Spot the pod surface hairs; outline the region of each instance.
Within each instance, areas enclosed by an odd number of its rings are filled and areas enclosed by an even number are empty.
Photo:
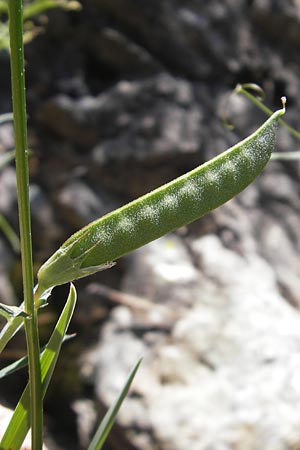
[[[226,202],[242,191],[261,173],[271,156],[275,143],[278,120],[285,112],[285,99],[282,98],[283,108],[275,112],[251,135],[226,151],[189,172],[116,210],[87,225],[73,235],[43,264],[38,273],[39,293],[51,287],[66,283],[110,267],[114,265],[113,261],[146,244],[182,226],[190,223]]]

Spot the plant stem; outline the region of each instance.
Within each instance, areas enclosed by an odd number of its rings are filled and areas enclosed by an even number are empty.
[[[31,229],[29,193],[28,154],[27,131],[24,60],[22,0],[9,0],[9,22],[11,62],[12,98],[13,104],[14,126],[16,165],[17,188],[20,232],[24,297],[25,311],[28,315],[28,319],[25,319],[25,328],[27,345],[29,372],[31,425],[32,433],[32,450],[42,450],[43,411],[41,385],[40,353],[37,318],[37,309],[34,304],[33,293],[33,275]]]
[[[247,89],[247,84],[245,85],[239,85],[235,88],[235,92],[242,94],[255,104],[256,106],[269,116],[273,115],[273,111],[264,104],[261,100],[250,93]],[[284,120],[280,118],[278,122],[286,128],[295,138],[299,140],[300,138],[300,132],[291,126]]]

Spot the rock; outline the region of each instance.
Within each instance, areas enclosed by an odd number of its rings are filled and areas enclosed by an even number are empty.
[[[87,149],[93,146],[93,163],[101,166],[116,161],[122,161],[130,159],[144,161],[150,158],[165,157],[174,152],[183,153],[195,153],[199,147],[202,115],[201,109],[196,103],[192,90],[187,81],[176,79],[166,74],[159,75],[142,81],[123,81],[104,93],[95,97],[87,96],[77,100],[61,95],[47,102],[38,112],[38,119],[45,125],[54,132]]]
[[[85,399],[79,399],[74,401],[72,407],[76,414],[78,422],[78,432],[80,440],[80,444],[81,448],[88,448],[90,441],[90,437],[94,429],[97,424],[96,423],[97,414],[95,410],[95,406],[91,400]]]
[[[65,95],[61,94],[45,103],[38,112],[37,118],[42,124],[47,126],[53,132],[78,144],[85,145],[90,145],[96,141],[97,133],[95,129],[95,125],[91,124],[86,112],[86,109],[88,114],[90,109],[95,109],[95,101],[90,97],[86,97],[77,101]]]
[[[39,249],[39,254],[44,256],[52,250],[53,246],[57,245],[63,233],[57,222],[52,205],[38,184],[31,184],[30,189],[30,202],[31,206],[32,228],[33,241],[34,247]]]
[[[179,308],[190,305],[193,301],[192,288],[196,293],[200,286],[199,281],[199,274],[193,263],[192,259],[186,248],[177,236],[172,234],[155,241],[147,245],[135,252],[129,258],[128,269],[122,284],[124,291],[143,297],[147,298],[158,304],[167,304],[170,299],[173,307]]]
[[[227,1],[224,5],[217,1],[211,2],[206,6],[191,2],[176,5],[170,1],[162,3],[158,1],[152,2],[145,8],[141,8],[138,2],[134,3],[126,0],[96,2],[105,13],[111,15],[121,29],[133,30],[139,41],[154,54],[165,63],[170,70],[182,72],[194,78],[212,76],[216,71],[223,70],[232,63],[232,52],[230,55],[225,44],[237,38],[235,27],[227,28],[227,14],[231,14],[231,20],[238,15],[238,10]],[[123,10],[129,10],[131,14],[123,15]],[[213,71],[211,63],[213,60],[216,65]]]
[[[283,27],[287,30],[285,38],[285,42],[289,42],[291,46],[297,45],[299,37],[299,16],[300,10],[298,2],[283,2],[271,0],[254,0],[252,7],[252,15],[256,23],[267,33],[271,36],[273,40],[279,39],[274,30],[279,27]],[[273,14],[269,14],[271,10]]]
[[[136,252],[137,264],[131,265],[133,278],[140,277],[144,270],[148,273],[152,287],[152,298],[158,301],[163,293],[165,304],[171,301],[176,305],[177,319],[168,330],[154,330],[149,327],[143,328],[142,341],[136,333],[137,312],[118,306],[103,330],[94,362],[96,366],[96,391],[101,401],[110,404],[121,386],[131,365],[142,354],[144,358],[143,366],[134,383],[131,397],[126,401],[119,416],[119,423],[130,430],[131,441],[137,448],[150,449],[154,448],[179,450],[189,448],[205,449],[232,448],[252,449],[261,447],[271,449],[276,441],[276,448],[291,448],[297,441],[298,406],[300,393],[296,379],[300,363],[296,352],[300,343],[299,318],[295,311],[278,292],[275,271],[265,260],[254,254],[240,255],[224,247],[217,237],[207,235],[192,242],[191,249],[194,255],[194,265],[192,271],[199,267],[201,271],[198,278],[201,287],[195,292],[194,285],[197,277],[185,277],[184,258],[173,258],[170,266],[153,259],[151,265]],[[177,289],[164,290],[164,284],[177,267],[185,280],[185,296],[194,299],[189,306],[173,297]],[[131,291],[141,294],[141,286],[132,280],[129,284]],[[166,246],[161,252],[162,257],[167,250]],[[178,275],[174,283],[180,285]],[[151,272],[157,276],[151,280]],[[147,293],[147,284],[142,291]],[[141,253],[148,254],[144,248]],[[127,277],[131,279],[129,270]]]
[[[108,195],[103,192],[92,190],[87,184],[82,182],[79,180],[75,180],[66,185],[58,192],[56,201],[66,222],[68,221],[72,229],[77,230],[87,224],[99,218],[109,211],[114,209],[114,202]]]
[[[162,66],[147,49],[130,39],[130,37],[114,28],[104,27],[99,30],[94,39],[90,40],[87,43],[98,61],[114,71],[124,74],[128,77],[145,76],[153,75],[153,73],[162,72]]]
[[[199,148],[202,114],[200,107],[196,104],[194,95],[188,83],[183,80],[176,79],[166,74],[161,74],[156,77],[151,78],[141,82],[123,82],[118,85],[114,93],[116,95],[115,100],[119,110],[115,116],[114,121],[116,125],[114,135],[100,143],[93,149],[93,158],[96,164],[101,164],[113,161],[121,161],[131,159],[139,161],[145,161],[157,158],[165,158],[175,153],[192,154]]]
[[[298,186],[298,182],[282,172],[276,164],[274,169],[267,171],[261,179],[260,188],[262,198],[266,199],[264,203],[264,212],[261,214],[255,234],[261,243],[261,252],[274,268],[279,285],[286,300],[298,307],[300,306],[299,285],[300,267],[298,263],[297,254],[300,248],[300,240],[298,232],[300,225],[299,213],[300,209],[300,202],[297,194]],[[278,244],[280,241],[280,251],[278,251]]]

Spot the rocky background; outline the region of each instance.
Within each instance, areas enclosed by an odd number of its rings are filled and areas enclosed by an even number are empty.
[[[130,395],[121,411],[117,425],[108,440],[106,450],[295,450],[300,448],[300,263],[300,231],[299,166],[297,162],[270,162],[257,181],[236,198],[196,223],[161,239],[120,260],[114,268],[78,282],[79,302],[71,329],[78,337],[65,344],[53,382],[46,400],[46,441],[50,450],[85,449],[91,432],[120,389],[130,369],[141,355],[144,359]],[[267,104],[274,109],[279,107],[282,94],[288,97],[287,121],[299,128],[300,90],[300,3],[295,0],[150,0],[83,0],[81,12],[50,11],[44,32],[26,47],[29,125],[32,217],[36,269],[73,232],[92,220],[211,158],[253,131],[266,117],[247,100],[230,94],[237,83],[254,82],[264,87]],[[0,240],[0,300],[13,304],[21,298],[20,259],[2,234]],[[17,231],[15,170],[13,163],[0,171],[0,211]],[[67,296],[67,286],[55,289],[50,306],[41,315],[42,340],[46,340]],[[0,402],[13,406],[26,382],[26,370],[1,383]],[[8,53],[1,52],[0,113],[11,111]],[[24,337],[20,335],[3,354],[2,365],[24,353]],[[8,123],[0,126],[0,154],[13,148],[12,126]],[[276,150],[291,151],[298,149],[298,142],[280,128]],[[224,111],[236,128],[230,132],[223,124]]]

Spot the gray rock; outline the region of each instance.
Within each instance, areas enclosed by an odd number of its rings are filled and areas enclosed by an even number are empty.
[[[148,76],[158,72],[162,71],[162,66],[147,49],[130,39],[130,37],[114,28],[108,27],[102,27],[94,38],[87,43],[91,51],[92,51],[99,62],[110,68],[129,77],[131,76],[136,77],[137,75],[144,76]]]
[[[61,227],[59,226],[55,217],[54,209],[51,203],[42,190],[37,184],[31,184],[30,189],[30,200],[32,224],[32,232],[34,248],[38,248],[39,252],[38,252],[43,258],[49,254],[54,246],[62,239],[63,233]]]
[[[88,96],[75,100],[62,95],[50,100],[39,110],[38,115],[39,120],[56,133],[87,149],[94,145],[92,160],[99,166],[115,161],[123,161],[127,159],[142,161],[160,156],[165,158],[175,153],[189,154],[197,152],[201,138],[201,126],[202,114],[200,106],[196,102],[192,88],[186,81],[174,78],[164,73],[142,81],[122,81],[111,89],[95,97]]]
[[[57,135],[69,139],[77,144],[86,145],[90,145],[96,141],[97,132],[94,125],[90,123],[89,110],[94,110],[96,101],[89,97],[85,97],[77,101],[65,95],[61,94],[50,100],[44,103],[37,113],[37,120]],[[88,110],[87,114],[84,113]]]
[[[85,399],[78,399],[73,402],[72,408],[76,414],[78,422],[78,431],[80,442],[81,448],[87,448],[90,442],[90,435],[92,434],[93,430],[97,424],[96,422],[97,416],[95,409],[95,406],[91,400]]]
[[[180,308],[187,306],[194,302],[192,291],[197,292],[200,287],[199,274],[193,263],[191,256],[178,236],[170,234],[147,245],[135,252],[129,257],[128,266],[128,270],[124,276],[122,286],[125,291],[151,300],[156,303],[163,304],[167,304],[170,300],[172,307]]]
[[[266,171],[265,175],[260,179],[260,187],[261,195],[268,200],[264,205],[264,212],[261,213],[256,232],[256,235],[261,243],[261,252],[274,268],[278,282],[286,299],[292,304],[299,307],[300,303],[299,288],[300,266],[298,259],[298,254],[300,250],[300,239],[298,231],[300,224],[299,214],[300,210],[300,204],[298,192],[298,181],[281,172],[276,164],[274,170]]]
[[[283,27],[286,29],[285,41],[292,45],[297,45],[299,36],[299,12],[300,10],[298,2],[286,2],[278,0],[254,0],[252,7],[253,11],[252,12],[254,20],[260,27],[264,27],[264,32],[269,34],[274,40],[278,39],[278,36],[274,30]]]
[[[108,195],[103,192],[93,190],[85,183],[79,180],[75,180],[66,184],[57,194],[56,201],[66,222],[69,222],[72,229],[78,229],[91,222],[99,218],[110,210],[114,209],[114,202]]]
[[[232,448],[255,449],[292,448],[298,441],[297,424],[300,416],[295,412],[299,409],[300,395],[297,379],[300,362],[298,351],[300,345],[299,316],[279,293],[274,269],[262,258],[255,254],[240,255],[225,247],[216,236],[208,235],[191,242],[191,250],[194,255],[194,265],[181,247],[177,255],[172,237],[170,247],[166,246],[167,238],[153,244],[132,256],[133,262],[127,274],[127,288],[139,295],[150,292],[142,272],[148,273],[152,289],[152,298],[158,301],[163,295],[165,303],[176,305],[177,321],[173,323],[170,330],[151,332],[150,328],[143,329],[143,341],[136,333],[137,313],[124,307],[115,309],[111,319],[103,329],[97,352],[97,378],[96,391],[100,399],[109,405],[120,388],[131,366],[140,355],[144,356],[143,366],[134,383],[133,394],[123,406],[119,421],[125,428],[129,427],[132,441],[138,448],[148,449],[152,448],[182,450],[187,448],[198,449],[228,449]],[[174,298],[176,291],[180,285],[180,279],[185,286],[185,294],[181,304],[179,294]],[[155,259],[155,247],[160,247],[160,259]],[[194,301],[187,306],[185,298],[189,296]],[[201,269],[197,279],[196,265]],[[196,292],[193,285],[201,282]],[[169,281],[169,293],[164,287]],[[176,271],[175,281],[170,281]],[[138,286],[136,278],[142,281]]]
[[[231,1],[223,2],[215,1],[205,5],[200,2],[188,2],[184,4],[177,4],[172,1],[155,1],[142,8],[140,3],[125,0],[105,1],[97,2],[102,10],[114,18],[119,27],[134,31],[137,37],[152,54],[156,55],[171,70],[183,72],[189,76],[196,77],[207,77],[219,70],[223,70],[233,63],[232,52],[229,52],[226,43],[237,39],[237,30],[233,27],[228,28],[227,23],[230,14],[232,21],[240,13]],[[125,10],[129,10],[130,14],[121,14]],[[216,64],[212,68],[212,60]]]

